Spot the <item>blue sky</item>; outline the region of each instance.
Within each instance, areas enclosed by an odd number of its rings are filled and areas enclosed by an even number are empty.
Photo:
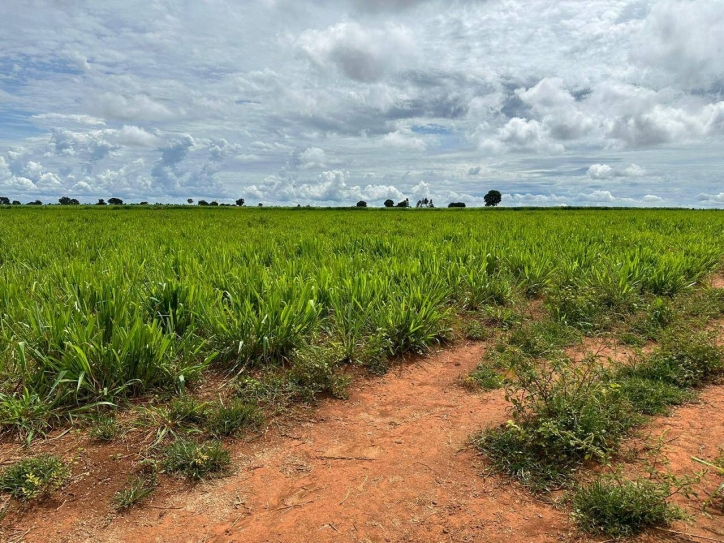
[[[501,190],[505,205],[602,205],[724,207],[724,2],[705,0],[289,0],[103,1],[4,0],[0,5],[0,197],[51,202],[64,194],[87,201],[114,196],[130,201],[182,201],[199,198],[290,205],[350,205],[361,199],[380,206],[385,199],[432,197],[438,205],[457,200],[480,206],[488,189]]]

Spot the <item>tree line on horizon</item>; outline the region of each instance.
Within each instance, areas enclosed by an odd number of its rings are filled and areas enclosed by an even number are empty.
[[[496,190],[491,190],[484,197],[485,207],[496,207],[502,200],[502,196],[500,192]],[[396,203],[391,199],[385,200],[383,204],[385,208],[411,208],[409,198],[406,199]],[[120,205],[125,205],[122,199],[116,197],[112,197],[107,200],[100,198],[94,205],[102,206],[111,205],[115,206]],[[81,205],[81,202],[77,199],[64,196],[58,199],[58,204],[64,206]],[[231,207],[233,204],[219,203],[215,200],[210,202],[202,199],[197,201],[197,205],[202,207],[211,206]],[[416,208],[436,208],[432,199],[424,198],[416,202]],[[0,206],[23,205],[19,200],[11,200],[6,197],[0,197]],[[466,208],[465,202],[450,202],[447,207],[450,208]],[[361,208],[369,207],[366,201],[362,200],[356,203],[356,207]],[[235,201],[235,205],[239,207],[245,206],[245,201],[242,197]],[[35,200],[26,204],[39,206],[44,204],[39,200]],[[194,199],[190,198],[186,200],[189,205],[194,203]],[[134,205],[150,205],[144,201]],[[257,207],[263,207],[263,203],[259,203]]]

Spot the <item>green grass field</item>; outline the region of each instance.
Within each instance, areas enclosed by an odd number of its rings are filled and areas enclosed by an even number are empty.
[[[629,210],[346,210],[90,208],[64,209],[0,208],[0,423],[3,429],[27,434],[48,428],[59,417],[113,404],[150,391],[178,392],[190,387],[209,366],[237,374],[263,370],[286,371],[284,378],[310,394],[335,391],[335,370],[342,364],[359,364],[384,371],[387,359],[450,339],[463,321],[493,322],[515,319],[515,307],[527,298],[542,298],[554,319],[591,335],[650,302],[682,292],[719,266],[724,250],[724,214],[717,212]]]

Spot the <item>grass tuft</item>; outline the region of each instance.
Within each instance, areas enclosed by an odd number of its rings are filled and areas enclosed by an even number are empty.
[[[185,439],[178,439],[167,448],[164,468],[169,472],[183,475],[191,480],[200,480],[215,476],[223,475],[228,469],[231,462],[229,452],[224,449],[219,441],[201,444]]]

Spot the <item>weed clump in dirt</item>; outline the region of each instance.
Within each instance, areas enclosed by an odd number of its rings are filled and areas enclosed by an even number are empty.
[[[185,439],[178,439],[166,449],[166,456],[163,466],[168,472],[180,474],[192,480],[198,480],[221,475],[227,471],[231,462],[229,452],[222,448],[222,444],[217,441],[201,444]]]
[[[666,482],[654,481],[642,478],[634,480],[625,479],[617,475],[602,477],[576,491],[573,498],[573,515],[580,529],[591,534],[602,534],[616,538],[634,535],[648,527],[668,525],[671,521],[683,518],[682,511],[667,502],[672,493],[672,489]]]
[[[477,448],[488,456],[494,470],[507,473],[535,491],[545,491],[565,485],[576,468],[587,460],[603,460],[618,447],[620,440],[639,419],[631,404],[616,383],[611,383],[606,369],[593,356],[575,365],[563,357],[546,363],[523,357],[511,368],[517,378],[506,387],[506,396],[513,408],[513,419],[503,426],[487,429],[473,439]]]
[[[218,438],[235,435],[245,428],[256,428],[261,424],[263,417],[255,405],[245,403],[239,400],[234,400],[225,405],[221,402],[217,408],[207,414],[207,428],[211,435]]]
[[[92,424],[89,431],[90,436],[97,441],[106,442],[110,442],[114,440],[120,431],[119,425],[114,416],[108,415],[100,415],[92,419]]]
[[[64,484],[70,475],[70,469],[58,457],[46,455],[36,457],[23,460],[4,469],[0,474],[0,491],[5,492],[16,498],[24,501],[34,499],[49,494],[58,489]]]
[[[117,511],[121,511],[126,510],[141,503],[141,502],[155,491],[157,484],[155,473],[151,474],[144,474],[136,475],[129,483],[126,487],[116,492],[113,498],[113,505]]]

